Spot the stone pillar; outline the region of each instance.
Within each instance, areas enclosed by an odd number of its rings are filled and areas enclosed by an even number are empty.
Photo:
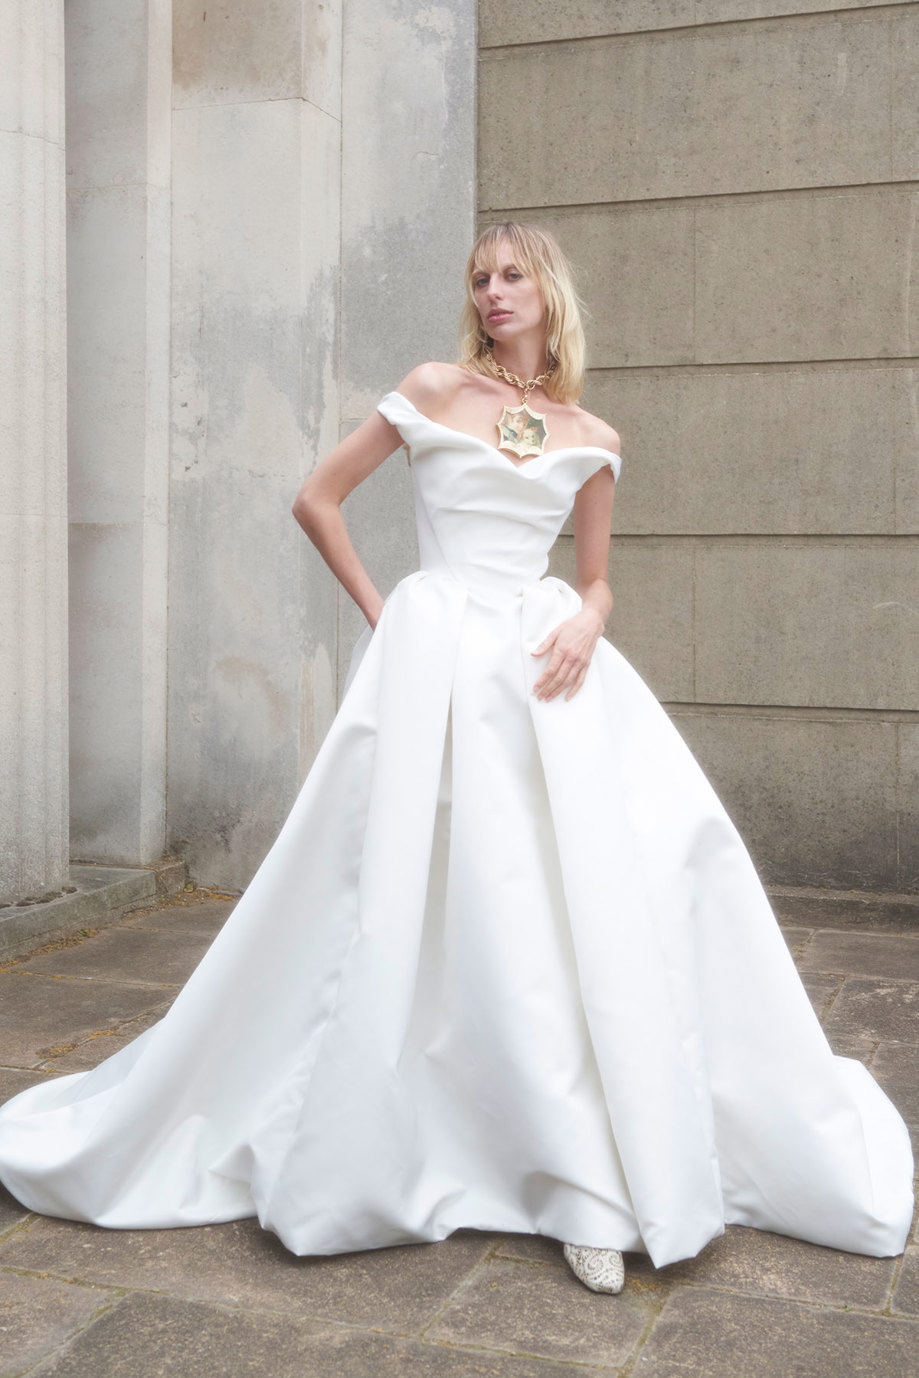
[[[68,877],[66,462],[65,421],[65,277],[63,0],[6,0],[0,10],[0,315],[5,326],[0,334],[0,758],[0,902],[60,889]]]
[[[291,503],[309,467],[337,441],[340,118],[340,12],[329,0],[229,0],[217,6],[174,0],[173,355],[169,655],[169,840],[199,880],[236,888],[247,883],[277,833],[334,709],[334,668],[337,608],[333,580],[291,516]]]
[[[442,0],[441,4],[416,6],[400,0],[349,0],[344,11],[343,44],[341,378],[342,433],[353,430],[412,367],[429,359],[456,359],[464,270],[475,228],[475,166],[476,0]],[[344,513],[364,563],[383,594],[417,566],[413,498],[404,452],[397,453],[349,497]],[[343,682],[354,641],[366,624],[353,602],[341,593],[339,684]]]
[[[132,865],[157,861],[164,851],[165,815],[170,209],[171,0],[67,0],[68,279],[70,495],[72,848],[74,857]]]
[[[169,840],[200,880],[245,885],[277,833],[334,712],[337,687],[363,619],[339,595],[334,579],[291,518],[290,505],[305,473],[416,363],[431,356],[454,357],[461,278],[474,218],[474,0],[413,8],[402,0],[325,0],[227,0],[218,7],[174,0],[173,220],[173,364],[169,656]],[[412,506],[404,455],[383,466],[347,503],[345,515],[357,546],[382,591],[415,566]]]

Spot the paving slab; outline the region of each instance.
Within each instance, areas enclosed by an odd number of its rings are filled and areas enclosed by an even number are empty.
[[[16,1374],[24,1372],[111,1306],[118,1296],[96,1288],[64,1283],[52,1278],[24,1277],[0,1270],[0,1375]]]
[[[339,1378],[572,1378],[571,1367],[537,1362],[526,1357],[493,1355],[480,1351],[461,1351],[432,1343],[388,1337],[294,1317],[230,1311],[163,1297],[132,1296],[110,1310],[59,1353],[33,1371],[34,1378],[188,1378],[213,1378]],[[594,1369],[598,1376],[611,1370]]]
[[[912,1245],[907,1247],[901,1263],[892,1305],[893,1311],[919,1317],[919,1247]]]
[[[522,1261],[557,1266],[564,1269],[568,1267],[563,1255],[561,1242],[545,1236],[522,1234],[511,1234],[500,1238],[494,1250],[494,1256]]]
[[[634,1372],[644,1378],[791,1378],[919,1378],[919,1321],[876,1316],[776,1299],[732,1294],[707,1288],[685,1287],[673,1291],[643,1348]]]
[[[1,1068],[0,1073],[0,1105],[13,1096],[42,1080],[50,1080],[54,1078],[31,1069],[27,1070]],[[30,1212],[7,1191],[5,1187],[0,1184],[0,1238],[29,1218]]]
[[[904,1043],[880,1043],[871,1064],[872,1074],[897,1107],[907,1124],[919,1124],[919,1045]]]
[[[816,1014],[822,1018],[841,987],[841,977],[834,975],[828,975],[810,972],[801,972],[801,979]]]
[[[15,1199],[4,1187],[0,1184],[0,1238],[24,1221],[30,1214],[27,1208]]]
[[[685,1282],[745,1292],[882,1311],[887,1304],[897,1259],[879,1259],[831,1249],[773,1233],[730,1224],[723,1235],[711,1242],[699,1256],[662,1269],[670,1283]]]
[[[618,1296],[595,1295],[578,1282],[570,1270],[494,1257],[475,1273],[426,1333],[426,1338],[532,1355],[566,1362],[620,1368],[627,1363],[661,1303],[630,1281]]]
[[[828,1031],[828,1041],[834,1053],[839,1056],[852,1058],[861,1062],[866,1066],[871,1066],[878,1044],[859,1036],[834,1030]]]
[[[40,1064],[42,1069],[64,1074],[89,1070],[134,1040],[141,1033],[159,1021],[168,1010],[172,1002],[171,997],[144,1015],[124,1022],[111,1029],[97,1030],[84,1041],[68,1052],[52,1056]]]
[[[796,955],[806,947],[815,930],[810,928],[781,925],[781,931],[789,948]]]
[[[106,979],[128,984],[148,984],[178,986],[184,982],[210,945],[210,937],[183,931],[167,932],[156,929],[132,929],[117,927],[100,932],[74,947],[64,947],[22,959],[15,970],[46,975],[61,975],[71,979]]]
[[[919,984],[889,979],[851,977],[846,979],[825,1020],[825,1029],[832,1042],[832,1033],[843,1033],[880,1042],[898,1041],[919,1044]]]
[[[53,1080],[53,1075],[40,1069],[32,1068],[18,1068],[0,1067],[0,1104],[22,1091],[44,1080]]]
[[[237,903],[237,898],[221,899],[192,900],[186,903],[161,904],[133,911],[126,916],[122,926],[125,930],[142,929],[176,934],[181,933],[211,938],[215,937]]]
[[[0,1243],[0,1265],[48,1273],[64,1279],[168,1294],[178,1298],[329,1319],[403,1333],[416,1333],[433,1318],[467,1274],[491,1251],[495,1237],[464,1230],[441,1242],[316,1258],[298,1258],[253,1219],[210,1226],[169,1230],[107,1230],[74,1222],[36,1217]]]
[[[96,1030],[115,1027],[157,1006],[164,998],[163,987],[129,985],[104,979],[82,980],[28,972],[18,968],[0,972],[0,1064],[13,1067],[31,1067],[82,1043]]]
[[[800,969],[851,975],[889,977],[919,981],[919,935],[906,936],[852,931],[822,930],[816,932],[798,961]]]

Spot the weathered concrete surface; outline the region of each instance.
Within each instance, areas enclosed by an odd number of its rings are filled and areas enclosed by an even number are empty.
[[[364,622],[291,517],[290,505],[306,473],[412,366],[428,357],[452,357],[463,267],[474,219],[474,0],[418,8],[401,0],[325,4],[310,0],[235,1],[215,8],[178,0],[174,3],[173,224],[173,358],[168,839],[201,879],[237,888],[246,883],[270,846],[330,723],[345,667]],[[349,499],[344,514],[356,548],[384,594],[416,565],[412,501],[404,455],[399,455]]]
[[[171,4],[163,0],[85,0],[67,7],[68,272],[71,647],[71,855],[130,866],[152,863],[163,855],[165,832],[166,681],[170,224]]]
[[[656,1271],[644,1255],[627,1255],[627,1288],[618,1299],[591,1295],[571,1276],[553,1239],[462,1231],[442,1243],[322,1258],[296,1258],[253,1220],[174,1231],[111,1231],[35,1216],[0,1191],[0,1281],[5,1305],[1,1378],[13,1378],[31,1365],[45,1378],[151,1378],[192,1368],[233,1378],[300,1378],[305,1371],[320,1378],[473,1378],[564,1378],[587,1367],[596,1375],[652,1374],[659,1378],[783,1378],[837,1378],[842,1373],[870,1374],[872,1378],[916,1378],[919,1373],[919,1247],[911,1246],[903,1259],[873,1259],[733,1226],[695,1259]],[[3,1099],[41,1078],[92,1066],[148,1026],[166,1007],[206,943],[232,909],[232,901],[185,894],[132,913],[110,932],[24,960],[0,972],[0,1093]],[[919,1135],[919,1100],[915,1093],[919,1027],[915,1014],[919,935],[796,926],[783,930],[837,1051],[863,1059]],[[15,983],[34,992],[27,1004],[9,1000]]]
[[[333,713],[337,625],[336,594],[322,562],[294,522],[289,508],[306,472],[338,439],[338,297],[341,126],[338,105],[338,8],[301,0],[208,7],[182,0],[174,5],[171,478],[170,547],[168,840],[201,879],[237,888],[246,883],[275,837]]]
[[[737,368],[613,369],[592,374],[586,404],[601,415],[613,416],[635,464],[628,464],[614,507],[613,530],[617,535],[782,534],[885,535],[919,533],[919,470],[913,421],[919,384],[915,368],[897,363],[871,369],[837,363],[798,367],[762,364]]]
[[[436,5],[418,5],[409,0],[349,0],[344,9],[342,95],[341,352],[341,431],[348,434],[414,366],[429,359],[455,359],[463,290],[462,273],[473,240],[475,213],[475,0],[444,0]],[[414,508],[405,453],[400,449],[348,499],[343,511],[359,554],[384,596],[400,578],[417,568]],[[366,623],[349,598],[341,594],[338,678],[342,684],[354,642]]]
[[[522,217],[551,228],[572,256],[591,310],[587,330],[592,370],[640,366],[796,364],[812,367],[815,362],[915,358],[919,307],[908,286],[914,272],[915,237],[911,237],[919,195],[911,186],[885,185],[828,190],[807,188],[780,196],[710,196],[695,202],[680,198],[525,211]],[[504,207],[482,213],[488,222],[504,218]],[[505,202],[508,212],[520,203]]]
[[[796,931],[791,925],[800,925],[805,928],[867,928],[874,932],[904,932],[919,931],[919,896],[912,894],[898,894],[864,891],[847,891],[771,884],[768,889],[773,909],[787,933]]]
[[[638,33],[703,24],[807,14],[828,9],[827,0],[618,0],[614,6],[607,0],[579,0],[574,4],[560,5],[557,0],[479,0],[480,43],[484,47],[530,43],[618,34]],[[882,4],[910,4],[913,0],[834,0],[833,10],[842,12],[859,10]]]
[[[611,638],[670,707],[769,881],[776,883],[919,893],[919,587],[916,582],[919,505],[916,272],[919,136],[915,93],[919,16],[916,4],[879,5],[861,0],[626,0],[618,5],[480,0],[479,209],[483,222],[518,216],[553,229],[575,263],[589,314],[587,403],[620,431],[624,463],[613,518]],[[570,524],[553,559],[553,572],[573,577]],[[534,102],[541,111],[540,138],[528,137]]]
[[[841,186],[915,177],[919,114],[908,83],[919,30],[919,17],[912,8],[895,17],[828,13],[786,22],[704,26],[697,16],[676,33],[662,32],[528,46],[529,25],[520,24],[512,46],[482,53],[480,84],[485,110],[501,105],[503,122],[487,120],[480,152],[480,200],[484,210],[499,206],[552,206],[830,185]],[[533,107],[540,109],[539,138],[532,138]],[[891,26],[899,43],[891,48]]]
[[[0,905],[0,961],[33,950],[38,943],[46,943],[72,936],[79,929],[104,927],[122,918],[126,908],[154,895],[173,894],[187,883],[187,872],[183,862],[165,858],[158,866],[147,868],[124,868],[75,864],[70,867],[69,883],[59,894],[52,892],[52,898],[34,897],[35,902],[20,901],[14,904]]]
[[[64,70],[64,8],[62,0],[11,0],[0,9],[0,320],[0,611],[0,903],[39,891],[56,890],[66,883],[68,863],[67,536]]]

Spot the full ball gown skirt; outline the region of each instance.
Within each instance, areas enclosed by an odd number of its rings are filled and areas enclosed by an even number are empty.
[[[647,687],[614,647],[601,638],[582,688],[571,700],[537,701],[530,691],[545,661],[529,653],[581,600],[567,584],[545,575],[548,553],[582,484],[605,463],[618,475],[619,457],[595,447],[552,450],[518,465],[487,443],[430,420],[394,391],[379,406],[408,444],[422,567],[395,586],[374,632],[359,638],[341,708],[275,845],[166,1017],[95,1069],[25,1090],[0,1110],[0,1178],[23,1204],[42,1213],[122,1228],[192,1225],[255,1216],[296,1254],[324,1254],[442,1238],[460,1227],[536,1233],[578,1243],[646,1252],[657,1266],[692,1256],[733,1222],[871,1256],[903,1251],[912,1212],[912,1155],[904,1121],[861,1063],[831,1053],[742,841],[689,750]]]

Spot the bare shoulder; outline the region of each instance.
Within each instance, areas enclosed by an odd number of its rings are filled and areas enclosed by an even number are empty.
[[[449,406],[459,391],[468,375],[458,364],[430,361],[422,364],[411,370],[398,386],[397,390],[423,412],[430,414],[435,413]]]
[[[579,408],[579,419],[585,444],[607,450],[619,456],[621,443],[619,433],[601,418],[595,416]]]

